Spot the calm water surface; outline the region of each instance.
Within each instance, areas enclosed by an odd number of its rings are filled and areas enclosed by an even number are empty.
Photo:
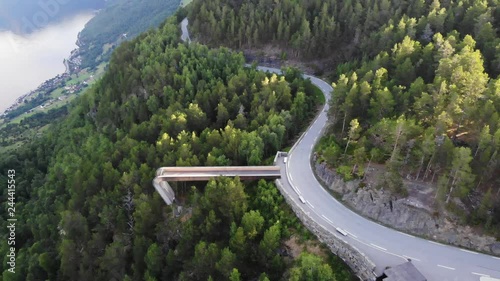
[[[16,35],[8,31],[0,32],[0,114],[13,103],[17,98],[32,90],[36,89],[41,83],[65,71],[63,60],[69,57],[71,51],[77,47],[76,42],[78,33],[83,29],[85,24],[92,18],[93,14],[89,12],[79,14],[57,24],[49,26],[38,32],[25,36]]]

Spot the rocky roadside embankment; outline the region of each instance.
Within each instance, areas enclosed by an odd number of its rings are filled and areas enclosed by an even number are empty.
[[[342,178],[333,171],[327,167],[325,163],[317,163],[314,160],[315,166],[315,173],[323,182],[328,188],[341,196],[343,203],[358,213],[366,217],[383,224],[402,231],[444,243],[467,248],[492,254],[500,255],[500,243],[494,237],[477,235],[470,227],[458,225],[446,217],[441,215],[419,199],[410,195],[406,198],[398,198],[386,190],[382,189],[377,189],[369,185],[365,187],[360,187],[360,180],[356,180],[348,182],[344,182]],[[405,183],[407,188],[416,190],[420,188],[417,184]]]
[[[287,192],[283,188],[279,180],[276,180],[275,183],[288,204],[296,215],[301,221],[306,228],[310,230],[321,242],[326,244],[331,251],[333,253],[341,258],[353,271],[361,280],[371,280],[376,276],[374,272],[375,265],[368,257],[363,254],[355,247],[350,245],[344,241],[335,234],[327,230],[313,220],[309,218],[307,214],[292,200]]]

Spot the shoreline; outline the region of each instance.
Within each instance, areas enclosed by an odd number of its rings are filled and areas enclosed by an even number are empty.
[[[36,96],[47,84],[59,79],[64,78],[74,73],[71,71],[71,67],[69,63],[74,61],[74,59],[78,57],[78,51],[80,48],[79,44],[81,32],[85,29],[89,21],[93,19],[97,14],[101,10],[94,10],[88,14],[92,16],[84,22],[83,28],[78,31],[76,41],[72,42],[75,46],[76,44],[76,48],[72,49],[69,54],[64,57],[62,63],[65,68],[63,72],[59,73],[52,77],[47,79],[40,83],[35,87],[16,98],[14,102],[10,103],[8,107],[4,109],[0,109],[0,118],[4,117],[8,113],[16,109],[28,98]],[[73,20],[74,19],[83,14],[73,16]],[[9,32],[9,30],[0,30],[0,32]]]

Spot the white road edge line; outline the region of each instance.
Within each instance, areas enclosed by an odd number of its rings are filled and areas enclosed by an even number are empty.
[[[413,261],[421,261],[421,260],[416,258],[404,255],[402,256]]]
[[[476,275],[484,277],[490,277],[490,275],[480,273],[472,272],[470,272],[474,275]]]
[[[346,230],[343,230],[351,236],[355,238],[359,238],[357,236],[353,234]]]
[[[376,248],[380,249],[384,251],[386,251],[388,250],[384,248],[379,246],[372,243],[370,243],[370,245]]]
[[[428,240],[429,243],[430,241],[430,243],[442,246],[445,246],[439,243],[434,241]]]
[[[308,129],[312,129],[317,122],[320,118],[319,117],[314,120],[314,124],[310,125]],[[437,264],[440,267],[452,270],[455,270],[455,268]],[[446,246],[448,246],[437,242],[427,240],[430,242],[437,245]],[[297,143],[298,144],[302,143],[303,138],[301,138],[307,135],[303,134]],[[472,274],[474,274],[484,276],[489,276],[489,275],[478,273],[472,272]],[[331,222],[326,216],[322,215],[322,217],[326,220],[331,223]],[[382,249],[386,250],[385,249],[381,247],[374,244],[370,244],[373,246]],[[314,81],[317,80],[322,81],[317,78],[313,77],[310,78]],[[328,108],[328,103],[324,106],[325,109],[325,113]],[[474,254],[478,254],[477,253],[465,250],[465,252],[470,252]],[[331,96],[326,96],[327,103],[328,101],[330,97]],[[499,257],[495,257],[491,256],[495,259],[500,260],[500,258]],[[414,237],[414,236],[403,233],[404,234],[408,236]],[[328,194],[325,189],[322,188],[323,191]],[[303,207],[298,207],[303,211],[304,211]],[[318,215],[318,213],[313,210],[312,211]],[[332,88],[327,84],[326,83],[327,87]],[[296,190],[295,189],[292,184],[292,189]],[[348,210],[352,213],[355,213],[351,210]],[[325,228],[324,226],[320,224],[321,227]],[[359,241],[363,244],[367,244],[366,243]],[[401,256],[394,254],[392,254],[400,257],[402,257]],[[307,212],[308,216],[311,213]],[[344,241],[341,237],[340,240]],[[381,227],[388,228],[384,226],[383,226]],[[320,89],[324,90],[322,87]],[[413,258],[415,260],[419,260],[414,258]],[[276,71],[271,71],[274,72]],[[315,140],[316,142],[316,137]],[[287,167],[288,169],[288,164]],[[407,257],[410,258],[412,257]]]
[[[416,237],[414,236],[403,232],[399,232],[402,234],[409,237],[414,238]]]
[[[325,216],[326,215],[321,215],[325,220],[331,224],[332,224],[334,223]]]
[[[477,256],[478,253],[468,250],[464,249],[460,249],[461,251],[473,254],[476,254]]]
[[[307,204],[314,209],[316,208],[308,201],[306,201]]]
[[[437,266],[443,268],[451,270],[455,270],[455,268],[442,265],[438,264]]]

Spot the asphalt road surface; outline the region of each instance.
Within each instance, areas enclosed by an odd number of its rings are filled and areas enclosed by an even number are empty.
[[[283,158],[278,159],[278,164],[285,169],[286,177],[282,177],[281,181],[283,186],[288,193],[293,195],[294,202],[301,205],[311,219],[333,232],[339,227],[347,233],[345,240],[359,249],[377,265],[376,273],[380,274],[385,267],[400,264],[409,259],[422,273],[430,281],[467,281],[471,280],[492,281],[500,281],[500,258],[441,244],[409,235],[383,226],[358,215],[340,203],[324,190],[313,174],[310,159],[314,145],[322,133],[327,121],[328,100],[333,89],[327,82],[313,76],[305,75],[324,93],[327,103],[308,129],[290,151],[286,165],[283,162]],[[187,28],[188,23],[186,18],[181,25],[184,40],[190,40]],[[279,69],[264,67],[257,67],[261,70],[280,73]],[[305,200],[305,204],[298,199],[300,194]]]
[[[181,32],[182,32],[181,36],[181,40],[185,42],[187,40],[189,44],[191,41],[189,34],[189,32],[187,28],[188,24],[188,19],[186,18],[185,17],[181,23]]]
[[[287,163],[283,164],[283,158],[278,160],[279,165],[285,168],[286,177],[282,177],[281,181],[284,188],[293,198],[296,204],[300,204],[312,220],[322,225],[330,231],[335,233],[337,226],[347,233],[345,240],[359,249],[376,264],[376,273],[380,274],[386,266],[393,266],[411,259],[413,263],[429,281],[439,281],[496,280],[494,278],[500,278],[500,258],[441,244],[409,235],[380,225],[353,212],[338,201],[327,192],[315,178],[310,163],[310,159],[314,145],[318,140],[327,122],[328,103],[295,145],[289,154]],[[322,80],[312,76],[304,75],[322,90],[328,102],[333,90],[329,84]],[[259,66],[260,70],[280,73],[281,70]],[[305,199],[305,204],[298,199],[299,194]]]

